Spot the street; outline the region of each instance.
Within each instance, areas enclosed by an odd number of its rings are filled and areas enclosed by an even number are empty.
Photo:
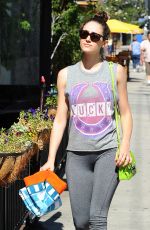
[[[134,125],[132,138],[131,147],[136,156],[137,163],[137,167],[138,171],[135,177],[130,181],[122,181],[117,189],[110,208],[108,219],[108,230],[150,230],[150,169],[150,114],[150,86],[146,85],[145,80],[145,73],[143,72],[137,73],[133,72],[132,67],[130,67],[130,80],[128,83],[128,87],[129,99],[133,116]],[[59,209],[41,218],[38,225],[37,229],[62,230],[60,229],[69,230],[74,230],[72,219],[68,193],[66,190],[62,195],[63,206]]]

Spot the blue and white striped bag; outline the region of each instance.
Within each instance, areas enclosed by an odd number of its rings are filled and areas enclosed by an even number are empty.
[[[41,216],[46,214],[49,212],[54,210],[58,208],[62,205],[61,199],[59,193],[46,181],[40,183],[26,187],[23,188],[19,190],[19,194],[27,208],[32,215],[34,218],[34,216],[41,217]]]

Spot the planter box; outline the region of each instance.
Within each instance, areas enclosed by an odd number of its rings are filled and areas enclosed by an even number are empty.
[[[19,178],[20,173],[24,170],[32,156],[38,153],[38,147],[36,144],[32,144],[32,146],[23,152],[19,153],[0,153],[0,186],[4,186],[8,184],[13,182]]]

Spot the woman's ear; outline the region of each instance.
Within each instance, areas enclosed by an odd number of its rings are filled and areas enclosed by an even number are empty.
[[[104,40],[103,43],[102,47],[104,48],[104,47],[108,46],[108,40]]]

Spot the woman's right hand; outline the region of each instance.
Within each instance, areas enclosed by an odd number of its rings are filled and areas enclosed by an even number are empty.
[[[49,170],[54,171],[54,163],[50,161],[47,161],[40,169],[40,171],[44,171]]]

